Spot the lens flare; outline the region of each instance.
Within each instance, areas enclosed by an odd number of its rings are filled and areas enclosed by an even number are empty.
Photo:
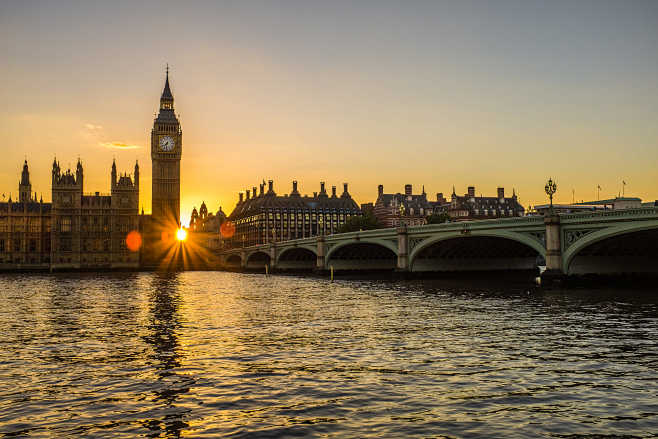
[[[177,240],[183,242],[181,241],[185,241],[187,238],[187,232],[185,229],[181,228],[177,230],[176,235]]]
[[[142,245],[142,239],[141,235],[138,231],[134,230],[129,232],[126,238],[126,246],[130,251],[135,252],[139,251]]]
[[[220,231],[222,238],[227,239],[233,237],[235,233],[235,226],[233,222],[229,221],[226,221],[222,223],[220,227]]]

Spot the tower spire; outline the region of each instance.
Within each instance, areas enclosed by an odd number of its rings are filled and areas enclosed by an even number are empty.
[[[170,89],[169,80],[168,76],[169,70],[168,64],[167,63],[166,70],[166,79],[164,88],[162,93],[161,100],[164,99],[172,99],[173,101],[173,96]]]

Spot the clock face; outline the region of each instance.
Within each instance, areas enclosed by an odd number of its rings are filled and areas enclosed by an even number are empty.
[[[159,146],[161,150],[167,152],[172,151],[175,145],[174,139],[170,136],[165,136],[161,137],[159,142]]]

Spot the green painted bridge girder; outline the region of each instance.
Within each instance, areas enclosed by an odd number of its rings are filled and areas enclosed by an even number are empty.
[[[408,257],[407,268],[411,268],[420,252],[432,245],[445,240],[474,237],[491,237],[512,240],[530,247],[543,257],[546,257],[544,217],[536,216],[462,222],[406,227],[403,232],[408,240]],[[580,251],[592,244],[605,239],[638,231],[651,230],[658,230],[658,208],[643,208],[598,212],[591,212],[560,215],[560,232],[562,269],[564,273],[568,273],[571,262]],[[351,244],[366,243],[382,246],[399,256],[398,241],[401,229],[389,228],[330,235],[324,237],[325,249],[325,266],[336,251]],[[303,248],[317,255],[318,236],[307,238],[228,250],[221,254],[226,257],[232,254],[236,254],[247,259],[257,252],[269,254],[273,246],[275,256],[273,264],[277,264],[281,255],[294,248]]]

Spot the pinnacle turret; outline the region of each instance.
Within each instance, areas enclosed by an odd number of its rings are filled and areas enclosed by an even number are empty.
[[[161,97],[161,101],[164,100],[168,99],[169,100],[173,100],[173,96],[170,89],[168,74],[169,69],[167,64],[166,73],[166,79],[164,88]]]

